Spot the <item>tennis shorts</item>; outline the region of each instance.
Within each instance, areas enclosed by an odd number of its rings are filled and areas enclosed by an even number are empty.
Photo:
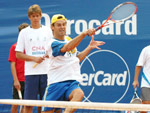
[[[18,91],[17,90],[14,86],[13,84],[13,99],[19,99]],[[24,98],[24,86],[25,82],[24,81],[20,81],[21,88],[22,98]]]
[[[150,101],[150,88],[142,87],[141,90],[141,97],[142,101]]]
[[[47,74],[42,74],[44,75],[26,75],[25,78],[25,88],[24,99],[33,100],[37,100],[39,95],[39,99],[42,100],[45,90],[45,89],[47,85]]]
[[[57,83],[51,84],[48,86],[47,87],[44,95],[43,100],[46,100],[57,101],[55,100],[60,101],[66,101],[64,100],[68,101],[69,100],[69,96],[73,90],[80,88],[79,86],[79,82],[78,82],[74,80],[68,80],[70,81],[66,81]],[[54,108],[42,107],[42,111],[49,111],[53,109]]]

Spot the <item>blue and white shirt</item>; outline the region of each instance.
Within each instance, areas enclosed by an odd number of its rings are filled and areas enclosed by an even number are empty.
[[[82,78],[80,72],[80,67],[79,60],[77,56],[77,49],[75,48],[72,50],[68,52],[62,53],[61,54],[60,50],[65,44],[69,42],[70,38],[66,36],[65,39],[66,40],[58,40],[53,38],[48,47],[48,52],[50,61],[50,65],[48,73],[48,85],[54,83],[70,80],[75,80],[80,81]]]

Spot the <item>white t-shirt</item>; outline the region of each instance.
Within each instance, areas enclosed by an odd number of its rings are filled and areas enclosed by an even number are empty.
[[[48,44],[51,40],[52,34],[51,29],[45,26],[42,26],[38,29],[34,29],[29,26],[29,27],[26,28],[22,30],[19,34],[17,44],[15,51],[17,51],[24,52],[25,49],[25,53],[25,54],[30,56],[34,56],[38,57],[41,56],[41,57],[45,55],[46,53],[46,49],[48,45]],[[43,74],[47,74],[48,68],[48,59],[45,59],[42,63],[38,64],[39,65],[35,68],[31,67],[35,64],[35,62],[29,61],[25,61],[25,75],[32,75]]]
[[[143,68],[143,72],[150,83],[150,46],[146,46],[145,49],[144,47],[139,57],[137,64],[137,66],[142,66]],[[144,78],[142,76],[141,87],[149,87],[150,89],[150,86]]]
[[[52,39],[52,40],[49,45],[48,50],[50,62],[50,65],[48,73],[48,85],[54,83],[60,82],[68,80],[76,80],[80,82],[82,78],[80,72],[80,67],[79,60],[77,56],[77,50],[76,48],[71,51],[63,53],[60,52],[60,50],[64,45],[65,44],[70,41],[66,40],[69,38],[65,38],[65,40],[61,41],[63,40]]]

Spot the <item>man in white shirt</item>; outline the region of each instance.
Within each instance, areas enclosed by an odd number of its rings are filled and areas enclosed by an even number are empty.
[[[33,5],[28,8],[28,17],[31,23],[32,24],[28,27],[22,30],[19,35],[18,38],[16,49],[15,48],[17,58],[24,60],[25,60],[25,90],[24,99],[30,99],[32,100],[37,99],[38,93],[40,98],[41,100],[44,94],[47,84],[47,78],[48,64],[47,59],[45,59],[46,50],[47,46],[51,39],[52,35],[50,28],[40,24],[41,21],[42,13],[40,6],[36,4]],[[26,106],[25,109],[25,113],[32,113],[32,107],[30,106]],[[32,68],[35,63],[40,63],[35,67],[37,68]],[[41,111],[39,108],[38,113],[42,112]],[[25,50],[25,55],[24,53]]]
[[[57,14],[52,17],[51,24],[51,28],[53,32],[53,36],[54,36],[48,47],[48,53],[50,61],[50,67],[48,73],[48,85],[45,92],[43,99],[44,100],[52,100],[65,101],[63,100],[72,101],[80,101],[84,98],[84,93],[80,87],[79,88],[79,83],[82,79],[80,71],[80,64],[79,64],[88,54],[91,50],[95,48],[100,49],[98,46],[105,44],[104,42],[100,41],[94,41],[94,35],[96,31],[95,29],[90,29],[82,33],[73,39],[67,36],[65,36],[66,32],[66,28],[67,20],[64,16],[65,15]],[[92,39],[90,43],[86,49],[79,53],[78,53],[76,48],[80,43],[87,35],[92,37]],[[47,113],[60,112],[60,110],[58,111],[53,108],[43,107],[42,109],[43,113]],[[64,113],[72,113],[76,110],[74,109],[65,109]]]
[[[142,67],[143,69],[141,84],[141,95],[142,103],[145,104],[150,104],[150,46],[146,46],[145,49],[144,47],[139,57],[137,64],[136,63],[135,73],[133,85],[134,88],[139,87],[139,83],[138,81],[139,75],[141,71]],[[147,113],[145,112],[140,112],[143,113]]]

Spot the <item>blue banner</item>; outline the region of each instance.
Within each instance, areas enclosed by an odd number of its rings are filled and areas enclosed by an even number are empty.
[[[95,40],[100,40],[106,42],[105,46],[101,46],[101,50],[94,49],[81,63],[81,69],[84,80],[80,85],[85,93],[84,101],[91,102],[100,102],[123,103],[129,103],[133,95],[134,90],[133,89],[132,84],[134,77],[134,72],[135,68],[139,55],[141,51],[145,46],[149,45],[150,35],[149,29],[150,25],[148,21],[150,13],[150,6],[149,8],[150,1],[146,0],[139,1],[137,0],[129,0],[132,2],[136,3],[138,7],[138,12],[130,19],[120,23],[116,23],[109,26],[103,28],[96,32]],[[12,44],[17,41],[18,33],[18,27],[21,23],[25,22],[30,24],[27,14],[28,9],[30,5],[36,4],[40,5],[43,13],[41,23],[47,26],[50,26],[50,22],[52,15],[60,13],[65,15],[67,19],[67,34],[73,38],[82,32],[90,28],[96,27],[104,22],[108,17],[113,8],[119,4],[127,0],[62,0],[10,0],[1,0],[0,3],[0,54],[0,78],[0,87],[1,91],[0,96],[1,99],[8,99],[12,98],[12,90],[13,80],[10,68],[10,63],[8,62],[9,50]],[[87,36],[81,43],[78,48],[79,51],[82,51],[89,43],[92,38]],[[140,90],[138,88],[138,94],[140,94]]]

